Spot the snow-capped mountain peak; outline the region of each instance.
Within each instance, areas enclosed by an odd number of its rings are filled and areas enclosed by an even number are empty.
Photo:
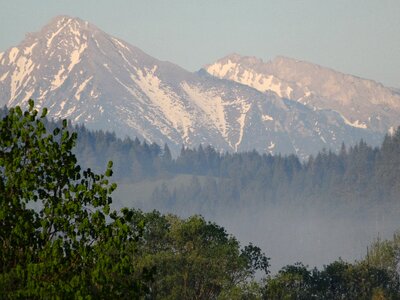
[[[235,54],[223,58],[212,64],[206,66],[205,70],[210,74],[219,78],[227,79],[250,86],[262,92],[270,91],[275,92],[278,96],[299,102],[313,109],[329,109],[339,112],[348,125],[360,128],[370,128],[371,130],[385,132],[390,128],[399,125],[400,103],[400,95],[393,90],[373,81],[345,74],[311,63],[281,56],[267,62],[253,57],[246,57]]]
[[[60,16],[55,18],[39,32],[30,34],[18,45],[0,54],[0,105],[26,105],[29,98],[34,99],[38,108],[48,107],[50,117],[70,119],[73,123],[84,123],[88,128],[115,131],[118,136],[138,137],[160,144],[168,143],[173,152],[178,152],[182,145],[194,147],[203,144],[210,144],[220,150],[229,151],[257,150],[270,153],[296,153],[304,157],[323,148],[338,149],[343,141],[351,145],[361,137],[368,141],[379,142],[380,135],[364,127],[363,120],[356,122],[332,110],[316,109],[300,99],[298,95],[305,95],[308,100],[318,91],[313,85],[305,85],[301,82],[286,80],[281,74],[268,72],[269,65],[260,59],[233,54],[206,68],[214,77],[203,72],[191,73],[172,63],[157,60],[130,44],[106,33],[86,21],[66,16]]]

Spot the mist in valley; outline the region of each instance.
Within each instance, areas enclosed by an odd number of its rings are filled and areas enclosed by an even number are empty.
[[[236,237],[243,245],[251,243],[260,247],[270,259],[271,272],[275,273],[284,266],[300,262],[311,267],[322,267],[340,258],[345,261],[352,262],[363,259],[367,254],[368,248],[375,239],[391,238],[394,232],[400,228],[399,215],[399,209],[378,207],[371,211],[367,212],[344,206],[337,208],[311,204],[303,205],[292,203],[277,204],[273,205],[269,204],[229,205],[222,207],[194,207],[190,204],[167,207],[165,203],[155,203],[149,199],[138,198],[129,185],[121,184],[115,193],[114,199],[116,207],[121,206],[135,207],[147,212],[155,209],[165,213],[175,214],[181,217],[188,217],[195,214],[200,214],[208,220],[223,226],[228,232]]]
[[[89,131],[82,127],[78,127],[77,159],[86,167],[90,167],[101,173],[107,160],[115,161],[113,180],[119,184],[113,195],[113,204],[115,208],[128,207],[149,211],[158,210],[162,213],[169,213],[184,217],[198,214],[222,226],[244,244],[251,242],[262,248],[271,260],[271,271],[275,272],[285,265],[301,262],[307,265],[320,267],[340,258],[350,262],[365,258],[370,243],[378,239],[391,238],[394,232],[400,229],[399,215],[400,173],[400,130],[384,138],[380,147],[371,147],[361,140],[358,144],[342,148],[338,153],[325,150],[303,162],[293,155],[287,156],[260,154],[256,152],[221,154],[211,147],[200,147],[196,149],[183,148],[178,157],[172,157],[167,146],[162,147],[137,140],[121,140],[108,133]]]

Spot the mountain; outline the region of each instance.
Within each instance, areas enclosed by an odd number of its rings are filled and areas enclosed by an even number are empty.
[[[206,71],[216,77],[235,81],[252,87],[262,92],[271,91],[275,92],[278,96],[293,100],[315,109],[331,109],[341,114],[343,119],[348,125],[384,133],[400,125],[400,94],[398,90],[388,88],[377,82],[345,74],[307,62],[284,57],[278,57],[270,61],[266,62],[254,57],[247,57],[233,54],[205,67]]]
[[[373,144],[379,144],[383,133],[364,126],[355,126],[351,122],[352,118],[343,116],[338,110],[311,107],[299,100],[295,101],[283,93],[262,90],[233,81],[212,76],[203,70],[193,74],[172,63],[158,60],[126,42],[107,34],[88,22],[66,16],[60,16],[55,18],[39,32],[28,34],[20,44],[0,54],[0,105],[13,106],[18,105],[25,106],[29,98],[35,99],[37,108],[49,107],[49,116],[55,118],[67,118],[76,123],[84,123],[88,128],[115,131],[119,137],[137,137],[161,144],[168,143],[172,151],[177,153],[182,145],[193,147],[203,144],[210,144],[222,151],[249,151],[255,149],[262,152],[289,154],[294,153],[304,157],[323,148],[339,149],[342,142],[353,144],[361,138]],[[300,87],[292,90],[293,94],[301,93]],[[314,86],[310,86],[310,95],[315,91]],[[289,80],[287,84],[286,90],[290,91]]]

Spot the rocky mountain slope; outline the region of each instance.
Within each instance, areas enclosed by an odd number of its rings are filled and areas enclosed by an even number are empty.
[[[306,62],[284,57],[278,57],[265,63],[260,59],[233,54],[223,58],[205,67],[206,71],[216,77],[235,81],[252,87],[262,92],[269,91],[275,92],[278,96],[293,100],[315,109],[329,109],[339,112],[347,124],[354,127],[369,129],[374,131],[385,132],[400,125],[400,93],[394,89],[387,88],[377,82],[341,73],[330,69]]]
[[[386,123],[386,116],[378,110],[375,120],[380,117],[383,121],[373,128],[359,114],[347,115],[330,106],[309,105],[318,88],[317,84],[294,83],[294,77],[289,78],[290,68],[281,71],[288,77],[287,81],[271,79],[271,88],[262,88],[253,81],[238,80],[242,75],[232,79],[230,65],[234,64],[231,58],[225,59],[228,65],[222,66],[223,61],[206,68],[213,76],[203,70],[191,73],[171,63],[157,60],[135,47],[102,31],[95,26],[77,18],[59,16],[54,19],[39,32],[28,34],[20,44],[0,54],[0,105],[14,106],[19,105],[25,106],[29,98],[34,99],[38,108],[48,107],[50,117],[71,119],[73,123],[84,123],[88,128],[115,131],[118,136],[138,137],[160,144],[168,143],[172,151],[178,152],[182,145],[193,147],[203,144],[210,144],[222,151],[246,151],[255,149],[262,152],[279,153],[295,153],[304,157],[323,148],[339,149],[342,142],[352,144],[362,138],[374,144],[379,143],[383,133],[391,123]],[[395,108],[397,98],[386,101]],[[256,76],[266,74],[261,67]],[[301,72],[294,70],[296,76],[301,77]],[[259,81],[265,86],[265,79]],[[328,91],[328,87],[320,88]],[[275,82],[280,88],[275,88]]]

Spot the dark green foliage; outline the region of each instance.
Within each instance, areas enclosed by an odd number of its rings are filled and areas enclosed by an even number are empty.
[[[285,299],[292,300],[327,299],[331,300],[344,299],[358,299],[362,300],[377,299],[400,299],[400,284],[398,276],[393,277],[386,269],[382,269],[362,263],[349,264],[340,260],[330,264],[320,271],[316,269],[310,270],[301,264],[292,265],[285,267],[274,277],[268,279],[266,284],[265,299],[278,300]]]
[[[393,236],[392,240],[382,240],[378,238],[375,242],[373,242],[369,249],[366,257],[363,263],[376,268],[388,270],[392,277],[400,276],[400,231],[397,231]]]
[[[105,298],[125,296],[137,298],[146,292],[145,277],[139,277],[133,267],[135,242],[138,238],[138,231],[132,230],[128,216],[124,214],[110,213],[111,195],[116,186],[108,180],[112,173],[110,162],[104,176],[96,174],[89,169],[82,172],[72,151],[78,134],[67,131],[67,122],[63,120],[61,128],[54,128],[51,134],[47,132],[43,120],[46,114],[45,109],[39,117],[31,100],[28,111],[22,112],[19,107],[11,108],[0,124],[0,294],[0,298]]]
[[[90,167],[98,171],[104,168],[105,163],[109,160],[114,161],[115,179],[122,181],[139,181],[148,178],[163,176],[169,166],[171,159],[171,155],[167,146],[163,150],[156,144],[148,144],[145,142],[141,142],[137,139],[133,140],[127,138],[123,140],[117,138],[114,134],[101,131],[90,131],[82,126],[78,126],[74,127],[70,126],[72,130],[78,134],[78,138],[76,148],[74,151],[79,159],[85,167]]]
[[[226,294],[244,284],[254,277],[256,270],[264,271],[267,275],[269,265],[268,260],[258,247],[250,245],[240,250],[239,242],[233,237],[227,234],[223,228],[213,223],[207,222],[201,217],[195,216],[183,220],[171,215],[163,216],[156,212],[144,214],[136,210],[133,224],[145,224],[142,238],[138,244],[139,268],[153,269],[155,271],[154,282],[150,284],[151,296],[155,299],[217,299],[220,294]]]

